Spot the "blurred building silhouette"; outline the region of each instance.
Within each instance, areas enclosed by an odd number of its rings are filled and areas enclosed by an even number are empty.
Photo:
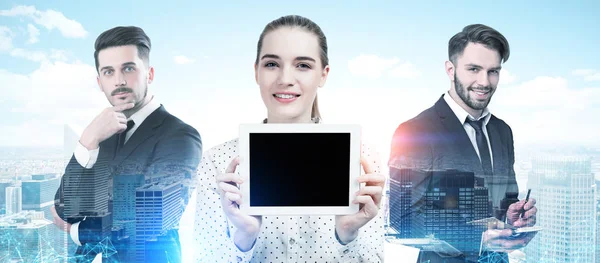
[[[559,263],[576,262],[596,262],[596,234],[597,216],[596,189],[594,177],[591,171],[591,159],[587,157],[570,157],[548,156],[534,158],[532,162],[532,169],[529,177],[528,186],[532,189],[531,196],[535,198],[538,211],[537,217],[537,225],[543,228],[529,244],[525,250],[527,262],[555,262]]]
[[[471,221],[491,217],[491,205],[489,201],[487,188],[482,187],[483,183],[481,179],[475,178],[474,173],[455,170],[429,171],[410,169],[398,169],[390,167],[390,226],[399,238],[421,238],[432,237],[446,242],[461,252],[478,253],[483,227],[475,226],[466,223]]]
[[[22,211],[22,188],[18,186],[10,186],[5,188],[5,199],[6,215],[18,214],[18,213]]]
[[[181,211],[181,192],[182,186],[180,182],[175,183],[167,184],[154,183],[156,184],[147,184],[136,189],[135,205],[136,221],[136,233],[135,237],[136,253],[136,260],[139,262],[166,262],[166,259],[159,257],[165,253],[157,253],[154,251],[165,251],[160,245],[162,237],[168,234],[166,233],[177,225],[180,218]]]
[[[144,184],[144,174],[138,174],[136,175],[122,175],[114,176],[113,181],[112,210],[113,217],[112,240],[117,250],[121,251],[120,260],[124,262],[129,262],[134,261],[135,255],[135,248],[136,206],[136,189]]]
[[[43,212],[35,211],[22,211],[18,213],[9,215],[0,219],[0,262],[57,262],[65,256],[57,252],[54,247],[54,237],[62,231],[53,225],[52,221],[45,219]]]

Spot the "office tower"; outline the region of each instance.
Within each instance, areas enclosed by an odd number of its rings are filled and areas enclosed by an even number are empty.
[[[587,157],[576,157],[547,156],[533,158],[532,167],[528,185],[532,189],[531,197],[535,198],[538,211],[537,217],[537,225],[544,228],[530,243],[525,250],[527,262],[555,262],[559,263],[576,262],[595,262],[596,216],[596,193],[594,177],[591,171],[591,159]]]
[[[390,168],[391,175],[389,179],[390,184],[389,207],[390,214],[389,217],[390,225],[391,229],[398,233],[397,237],[402,238],[421,237],[425,236],[425,233],[413,233],[414,231],[418,231],[420,229],[412,229],[413,219],[411,209],[411,204],[414,200],[418,200],[426,193],[423,191],[414,195],[413,196],[413,191],[418,189],[413,189],[413,183],[411,179],[420,176],[426,176],[426,173],[421,171],[410,169],[400,169]]]
[[[60,178],[54,174],[39,174],[37,175],[32,175],[31,180],[23,181],[21,182],[22,192],[22,204],[23,210],[41,211],[46,219],[50,221],[54,220],[50,209],[54,204],[55,194],[60,185]],[[66,243],[63,238],[64,233],[58,233],[55,235],[51,236],[53,241],[52,243],[57,253],[66,253]]]
[[[489,217],[492,213],[492,209],[491,203],[489,200],[489,193],[486,187],[478,186],[474,188],[474,220],[477,220]]]
[[[144,184],[144,174],[138,175],[116,175],[113,179],[112,211],[113,217],[113,240],[117,240],[119,241],[112,244],[117,244],[117,249],[121,251],[120,259],[125,262],[130,262],[134,260],[135,252],[135,233],[136,211],[136,189]]]
[[[73,171],[72,175],[66,175],[71,172],[67,170],[63,180],[64,188],[64,215],[70,220],[81,221],[85,218],[89,226],[97,233],[95,237],[99,241],[109,237],[111,235],[112,221],[112,214],[109,213],[108,206],[109,197],[108,193],[109,183],[109,168],[104,162],[108,160],[99,159],[95,165],[97,167],[92,170]],[[77,163],[75,169],[80,169]],[[102,169],[99,167],[106,167]]]
[[[6,188],[12,185],[13,184],[9,181],[5,180],[0,180],[0,215],[2,215],[6,214]]]
[[[109,197],[108,193],[109,171],[107,166],[97,163],[98,166],[103,167],[107,167],[103,170],[98,168],[94,169],[94,173],[86,173],[87,170],[83,170],[83,173],[66,177],[64,180],[65,187],[64,188],[64,212],[66,216],[73,216],[102,214],[108,212],[108,201]],[[101,162],[102,160],[97,161]]]
[[[16,214],[22,211],[22,188],[17,186],[11,186],[6,188],[5,193],[6,215]]]
[[[390,182],[390,227],[395,230],[400,238],[416,238],[433,237],[445,241],[457,249],[464,252],[471,252],[478,251],[482,231],[481,227],[470,225],[466,222],[489,217],[490,215],[488,192],[486,187],[476,186],[474,173],[455,170],[435,171],[428,171],[409,169],[400,169],[390,168],[391,173]]]
[[[81,169],[77,163],[73,171],[66,170],[64,182],[64,215],[70,218],[97,217],[105,217],[108,213],[108,207],[109,193],[108,195],[110,172],[107,163],[110,161],[100,158],[95,165],[94,170]],[[77,141],[78,136],[71,125],[65,125],[65,144],[74,145]],[[70,146],[65,148],[65,156],[72,156],[73,149]],[[75,158],[70,158],[70,161],[76,162]],[[107,221],[103,219],[98,219],[101,221]]]
[[[95,253],[91,251],[110,251],[114,248],[109,244],[102,243],[111,236],[112,224],[112,215],[108,209],[108,205],[109,197],[108,193],[109,183],[109,168],[106,164],[107,160],[99,159],[95,165],[95,169],[81,169],[79,164],[75,164],[75,171],[66,170],[63,181],[64,186],[63,190],[64,216],[69,220],[77,222],[85,219],[88,229],[93,230],[93,238],[102,244],[98,246],[85,246],[80,254]],[[71,242],[66,235],[62,235],[64,244]],[[102,169],[99,167],[106,167]]]
[[[60,185],[60,178],[53,174],[43,174],[39,175],[32,175],[32,180],[22,181],[21,185],[23,198],[22,205],[23,209],[26,210],[43,211],[46,219],[52,220],[52,215],[50,211],[50,208],[54,203],[55,194]]]
[[[149,245],[146,250],[146,243],[155,240],[160,240],[167,232],[178,224],[181,207],[180,196],[181,198],[181,183],[163,184],[155,183],[157,184],[147,184],[136,189],[136,234],[135,238],[136,250],[136,260],[139,262],[161,262],[161,259],[155,257],[151,258],[145,258],[150,254],[160,256],[159,253],[151,253],[155,248],[159,249],[161,248]]]
[[[135,220],[136,214],[136,189],[144,184],[144,175],[143,174],[139,175],[120,175],[114,176],[113,181],[113,218],[115,221],[122,220]]]
[[[596,180],[594,188],[595,192],[596,208],[596,239],[595,243],[596,247],[595,252],[596,263],[600,263],[600,193],[598,193],[598,190],[600,181]]]
[[[54,250],[53,243],[53,236],[58,235],[60,230],[55,227],[52,222],[44,218],[43,212],[33,211],[22,211],[0,219],[0,262],[37,262],[41,263],[50,262],[57,262],[64,256]]]

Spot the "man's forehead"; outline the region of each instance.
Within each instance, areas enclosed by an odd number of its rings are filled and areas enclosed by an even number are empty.
[[[463,52],[458,56],[457,60],[458,64],[464,65],[469,64],[473,64],[484,67],[499,67],[501,63],[501,57],[499,51],[493,49],[489,47],[482,44],[470,43],[465,47]]]
[[[98,54],[98,60],[100,67],[105,66],[114,66],[119,65],[126,62],[135,62],[141,60],[138,55],[137,48],[135,45],[129,45],[125,46],[119,46],[111,47],[101,50]]]

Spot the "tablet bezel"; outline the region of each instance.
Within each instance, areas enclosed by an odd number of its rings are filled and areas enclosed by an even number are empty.
[[[244,213],[250,215],[347,215],[359,212],[359,204],[353,204],[354,196],[360,187],[357,179],[361,172],[360,155],[361,157],[361,129],[360,125],[350,124],[240,124],[239,144],[240,162],[238,167],[240,176],[244,179],[244,183],[239,186],[242,193],[242,203],[239,209]],[[250,207],[250,188],[251,180],[249,177],[250,150],[249,143],[249,138],[251,133],[350,133],[350,177],[348,183],[349,193],[347,206],[272,206]],[[307,189],[308,194],[311,189]]]

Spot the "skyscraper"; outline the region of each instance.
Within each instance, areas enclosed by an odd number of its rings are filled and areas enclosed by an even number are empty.
[[[114,176],[113,181],[113,221],[128,220],[135,220],[136,216],[136,189],[144,184],[144,174],[138,175],[122,175]]]
[[[77,222],[85,219],[89,228],[94,230],[93,238],[100,242],[109,239],[112,230],[113,222],[112,214],[109,212],[108,207],[109,196],[108,192],[110,175],[108,165],[102,164],[108,160],[99,159],[95,165],[99,167],[106,167],[103,169],[99,168],[95,168],[91,174],[84,170],[80,173],[72,173],[62,181],[64,185],[63,191],[64,215],[67,219]],[[99,249],[98,247],[85,245],[81,253],[86,254]],[[104,250],[112,250],[111,244],[101,244],[107,248],[101,248]]]
[[[38,174],[31,176],[31,180],[22,181],[21,183],[23,200],[22,205],[24,210],[37,211],[42,212],[45,219],[51,221],[54,219],[50,209],[54,204],[54,199],[56,191],[60,185],[60,178],[55,174]],[[51,243],[56,251],[56,253],[66,253],[66,243],[63,237],[64,233],[58,233],[50,237],[53,241]]]
[[[52,215],[49,208],[54,204],[54,198],[56,191],[60,185],[60,178],[53,174],[42,174],[40,175],[32,175],[32,180],[22,181],[21,185],[23,197],[22,202],[23,209],[26,210],[43,211],[46,219],[52,220]]]
[[[0,180],[0,215],[2,215],[6,213],[6,188],[12,185],[12,184],[10,181],[6,180],[4,181]]]
[[[596,263],[600,263],[600,193],[598,193],[598,187],[600,187],[600,181],[596,180],[595,182],[595,186],[596,214],[596,250],[595,255],[596,259]]]
[[[571,157],[547,156],[534,158],[532,162],[532,168],[528,184],[532,190],[531,196],[537,200],[536,207],[538,208],[537,225],[543,228],[525,249],[528,262],[548,262],[559,263],[582,262],[595,262],[596,218],[596,190],[594,177],[591,171],[591,159],[587,157]]]
[[[68,177],[64,181],[64,212],[66,216],[84,216],[104,214],[104,213],[108,212],[108,198],[109,200],[108,189],[109,175],[108,166],[97,164],[100,167],[107,167],[104,172],[97,167],[93,175],[84,173],[80,175]]]
[[[414,238],[433,237],[445,241],[457,249],[464,252],[478,252],[482,229],[478,226],[469,225],[467,222],[491,216],[487,187],[476,186],[474,173],[455,170],[435,171],[428,171],[409,169],[400,169],[390,168],[390,227],[398,232],[400,238]]]
[[[50,262],[58,262],[63,255],[53,249],[53,236],[57,235],[60,230],[55,227],[52,222],[44,218],[43,212],[33,211],[23,211],[5,217],[0,219],[0,262],[37,262],[41,263]]]
[[[136,189],[136,234],[135,238],[136,250],[136,260],[140,262],[164,262],[164,259],[156,258],[147,258],[146,254],[152,254],[151,251],[154,246],[150,246],[146,250],[146,244],[154,243],[154,240],[160,240],[164,234],[178,224],[179,216],[181,214],[182,204],[180,203],[181,191],[182,186],[180,182],[169,184],[147,184]],[[159,256],[156,252],[154,255]]]
[[[22,188],[18,186],[11,186],[6,188],[5,192],[6,208],[6,215],[16,214],[22,211]]]
[[[118,175],[113,177],[113,198],[112,202],[113,226],[113,240],[119,240],[117,249],[123,251],[120,259],[125,262],[129,262],[133,261],[135,254],[135,241],[136,205],[136,189],[144,184],[144,174],[138,175]]]

